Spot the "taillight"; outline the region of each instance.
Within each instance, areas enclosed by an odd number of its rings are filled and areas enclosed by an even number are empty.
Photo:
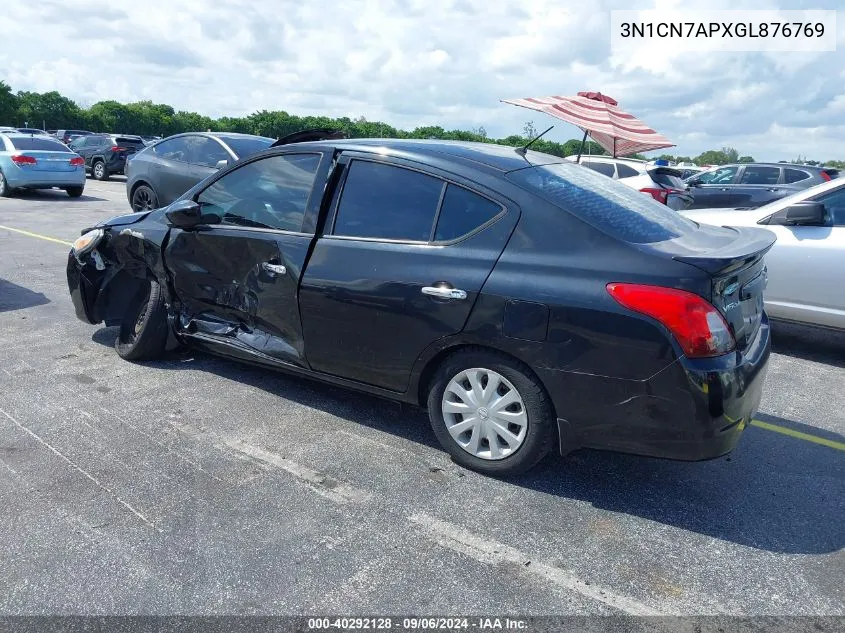
[[[113,152],[126,151],[128,150],[128,148],[120,146],[112,146],[109,150]]]
[[[666,204],[668,196],[669,191],[665,189],[661,188],[643,188],[639,191],[651,195],[654,199],[663,204]]]
[[[606,287],[610,295],[622,306],[655,319],[669,329],[681,347],[685,356],[692,358],[712,357],[727,353],[735,349],[735,339],[726,321],[715,307],[697,294],[673,288],[657,286],[622,283],[609,283]]]
[[[71,166],[80,166],[84,165],[84,158],[80,157],[76,157],[69,160]]]
[[[831,180],[831,176],[826,172],[825,171],[821,171],[820,174],[821,178],[825,181],[829,181]]]
[[[34,157],[21,155],[12,155],[11,159],[15,164],[19,165],[23,165],[28,164],[33,165],[37,163],[37,161]]]

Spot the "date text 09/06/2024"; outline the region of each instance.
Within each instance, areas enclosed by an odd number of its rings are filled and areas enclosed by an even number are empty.
[[[384,617],[320,617],[308,619],[307,625],[309,630],[397,630],[402,631],[461,630],[527,630],[528,624],[525,620],[508,618],[492,617],[404,617],[400,618]]]

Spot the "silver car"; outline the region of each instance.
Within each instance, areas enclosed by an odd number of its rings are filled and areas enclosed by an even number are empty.
[[[769,279],[765,297],[765,307],[769,316],[775,319],[845,330],[845,179],[835,179],[752,210],[704,209],[681,212],[685,216],[700,223],[722,226],[761,226],[775,233],[778,239],[766,257]]]
[[[56,187],[64,190],[72,197],[82,196],[86,180],[84,159],[58,140],[44,135],[26,135],[17,133],[0,133],[0,196],[7,197],[13,194],[16,189],[44,189]]]

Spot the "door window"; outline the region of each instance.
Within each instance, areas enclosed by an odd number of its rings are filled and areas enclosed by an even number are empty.
[[[353,160],[349,166],[338,208],[333,233],[340,236],[375,238],[394,240],[429,242],[431,232],[444,184],[442,180],[422,173],[399,167],[370,161]]]
[[[784,179],[786,183],[793,183],[801,181],[810,178],[810,174],[804,171],[796,169],[786,168],[784,171],[785,178]]]
[[[831,217],[834,226],[845,226],[845,186],[836,190],[814,198],[814,200],[823,203]]]
[[[221,144],[212,138],[201,136],[191,136],[188,141],[189,151],[187,161],[192,164],[213,168],[216,167],[218,162],[222,160],[230,161],[231,157]]]
[[[635,169],[628,165],[621,163],[616,163],[618,178],[625,178],[638,176],[640,174]]]
[[[609,177],[613,178],[615,172],[613,163],[607,163],[591,161],[582,161],[582,163],[585,167]]]
[[[777,184],[780,176],[780,169],[776,167],[760,166],[746,166],[740,182],[741,184],[772,185]]]
[[[434,241],[451,241],[467,235],[484,225],[502,212],[502,207],[492,201],[462,187],[448,183],[438,218]]]
[[[169,139],[157,144],[154,148],[155,153],[165,159],[176,161],[187,162],[189,153],[188,139],[192,137],[179,137],[177,138]]]
[[[698,178],[702,184],[730,184],[733,180],[737,173],[739,167],[733,166],[731,167],[725,167],[702,173]]]
[[[297,232],[301,230],[303,218],[314,182],[321,154],[285,154],[268,157],[246,164],[217,180],[197,196],[197,200],[203,208],[203,213],[218,215],[224,225],[274,229]]]

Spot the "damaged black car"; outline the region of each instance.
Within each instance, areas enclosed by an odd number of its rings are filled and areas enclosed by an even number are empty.
[[[508,475],[526,471],[550,451],[562,453],[588,447],[687,460],[709,459],[731,451],[759,405],[770,348],[769,327],[762,300],[766,279],[764,256],[775,240],[768,230],[701,227],[637,191],[554,156],[490,144],[374,139],[337,139],[279,144],[212,175],[165,208],[117,217],[83,231],[69,254],[67,277],[77,316],[87,323],[120,327],[115,350],[126,360],[154,359],[177,347],[189,346],[236,360],[303,375],[427,408],[435,436],[459,464],[488,474]]]

